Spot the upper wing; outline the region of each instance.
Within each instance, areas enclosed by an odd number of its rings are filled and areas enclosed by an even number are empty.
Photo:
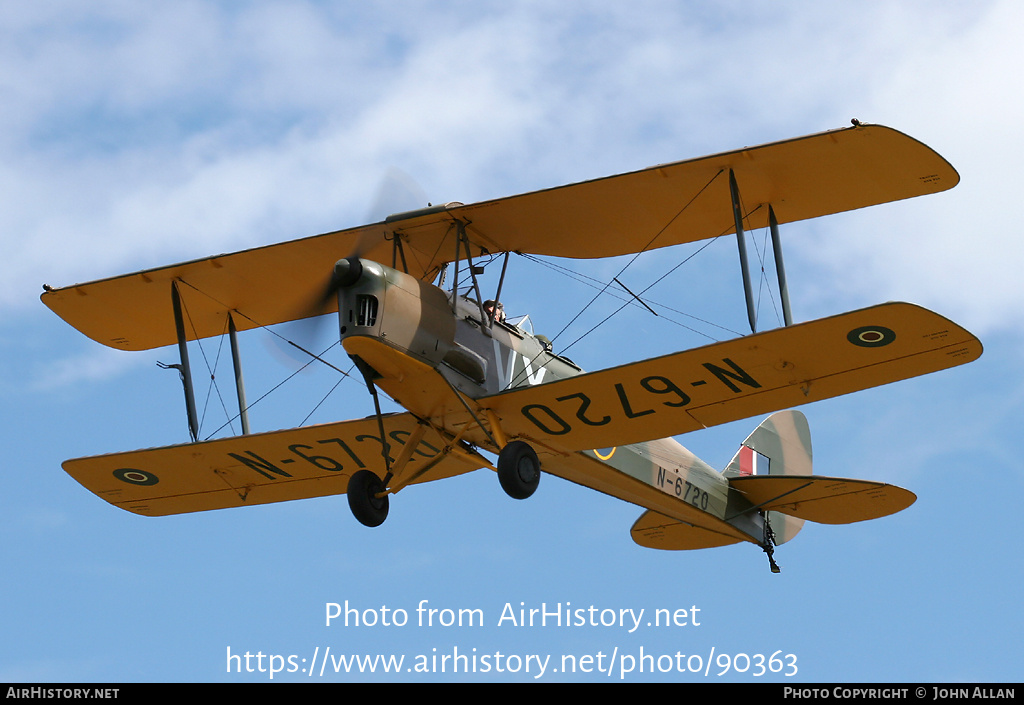
[[[222,335],[230,311],[239,330],[311,316],[326,286],[334,261],[351,254],[359,242],[362,256],[375,261],[402,263],[393,247],[396,238],[402,242],[402,256],[411,275],[429,278],[455,256],[455,221],[465,222],[473,253],[509,251],[574,258],[609,257],[714,237],[734,230],[727,172],[735,172],[750,229],[766,225],[770,203],[780,224],[946,190],[958,183],[957,171],[929,147],[899,132],[883,126],[865,125],[664,165],[625,174],[465,206],[452,204],[401,215],[385,222],[48,291],[41,298],[52,310],[92,339],[118,349],[141,350],[172,344],[177,340],[170,302],[172,282],[179,282],[189,319],[188,339]],[[337,309],[334,301],[316,311],[326,313]]]
[[[734,231],[728,171],[733,170],[741,194],[748,230],[768,226],[768,204],[772,206],[779,224],[792,222],[947,190],[955,186],[960,178],[954,168],[928,146],[894,129],[877,125],[862,125],[650,168],[639,171],[457,208],[451,215],[468,220],[479,244],[496,249],[572,258],[610,257],[710,238]]]
[[[357,420],[188,444],[70,460],[63,464],[64,469],[85,487],[113,505],[141,515],[158,516],[317,497],[345,493],[350,475],[363,468],[384,476],[382,449],[376,418]],[[478,465],[465,455],[447,454],[438,458],[441,449],[424,440],[419,442],[398,481],[425,482],[461,474],[488,464],[482,457]],[[384,419],[392,459],[397,458],[418,424],[410,414],[387,415]]]
[[[981,343],[967,331],[931,311],[906,303],[890,303],[536,386],[508,391],[480,401],[498,415],[507,436],[518,435],[568,451],[625,445],[662,437],[667,437],[881,385],[970,362],[982,354]]]

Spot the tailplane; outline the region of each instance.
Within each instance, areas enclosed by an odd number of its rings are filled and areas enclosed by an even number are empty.
[[[739,492],[755,507],[772,515],[784,514],[787,521],[798,520],[801,526],[804,520],[830,524],[844,524],[883,517],[909,507],[917,498],[912,492],[896,486],[874,481],[818,476],[812,476],[812,457],[809,427],[803,414],[797,411],[785,411],[771,415],[748,437],[723,473],[729,480],[731,487]],[[771,520],[779,544],[794,537],[795,531],[783,535],[775,525],[774,515]]]
[[[808,476],[812,473],[811,446],[809,427],[803,414],[797,411],[785,411],[774,414],[761,423],[744,442],[722,474],[732,482],[732,478],[766,478],[778,475]],[[689,550],[728,545],[751,539],[740,532],[716,531],[708,526],[699,526],[666,516],[653,510],[647,510],[634,524],[631,531],[634,541],[642,546],[665,550]],[[766,533],[759,544],[771,555],[771,547],[791,539],[801,530],[804,519],[769,510]],[[730,509],[732,513],[742,513],[748,510],[748,504]]]

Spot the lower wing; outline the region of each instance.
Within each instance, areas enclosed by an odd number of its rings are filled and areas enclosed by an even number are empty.
[[[908,303],[889,303],[540,385],[512,390],[477,401],[497,415],[507,436],[526,438],[567,451],[620,446],[679,434],[886,384],[970,362],[981,355],[982,344],[970,333],[940,315]]]
[[[342,494],[346,492],[350,475],[365,468],[383,477],[385,473],[383,449],[376,418],[370,418],[158,448],[69,460],[63,464],[64,469],[86,488],[113,505],[140,515],[159,516]],[[420,439],[396,482],[425,482],[458,475],[490,464],[481,456],[477,465],[474,454],[442,454],[440,447]],[[390,456],[393,462],[416,431],[419,422],[408,413],[383,417]]]

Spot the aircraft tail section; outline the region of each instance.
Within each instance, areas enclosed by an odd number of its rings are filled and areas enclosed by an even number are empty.
[[[744,441],[723,473],[732,482],[732,478],[764,478],[782,476],[812,476],[812,449],[809,426],[805,416],[800,411],[790,410],[773,414],[762,422]],[[768,518],[777,545],[792,540],[803,526],[805,519],[775,511],[767,511]]]
[[[748,436],[723,472],[730,488],[724,520],[718,527],[697,524],[665,516],[650,509],[637,520],[631,531],[634,541],[642,546],[667,550],[684,550],[722,546],[746,540],[766,546],[780,545],[794,538],[807,521],[831,524],[842,524],[882,517],[905,509],[917,499],[914,494],[902,488],[880,482],[813,475],[810,432],[806,418],[800,411],[791,410],[775,413],[767,418]],[[761,524],[751,522],[756,512],[765,512],[772,537],[761,540]]]
[[[853,479],[813,476],[810,434],[806,418],[799,411],[785,411],[771,415],[747,438],[724,472],[732,488],[740,492],[747,501],[768,514],[778,545],[794,537],[805,520],[830,524],[843,524],[877,518],[897,512],[911,505],[917,499],[914,494],[900,487],[879,482]]]
[[[765,477],[780,475],[810,475],[812,462],[809,426],[804,415],[798,411],[783,411],[768,417],[746,439],[723,473],[726,478]],[[631,532],[635,542],[645,547],[673,550],[685,550],[727,545],[741,541],[743,533],[733,534],[718,532],[664,516],[649,509],[635,523]],[[804,519],[770,511],[769,517],[776,544],[781,544],[793,538],[803,526]]]

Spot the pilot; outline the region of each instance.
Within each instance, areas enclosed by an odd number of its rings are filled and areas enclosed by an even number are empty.
[[[502,303],[491,300],[484,301],[484,310],[487,315],[498,322],[504,322],[505,318],[505,314]]]

